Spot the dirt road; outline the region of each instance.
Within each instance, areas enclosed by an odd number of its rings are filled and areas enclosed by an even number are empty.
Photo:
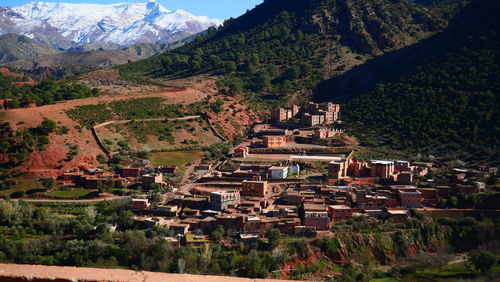
[[[161,121],[166,120],[170,121],[181,120],[187,120],[192,119],[199,118],[202,116],[198,115],[191,115],[193,116],[188,116],[176,118],[154,118],[148,119],[120,120],[113,120],[102,123],[95,126],[94,127],[95,129],[111,124],[117,124],[115,123],[122,124],[127,123],[133,121],[139,122],[156,121]]]

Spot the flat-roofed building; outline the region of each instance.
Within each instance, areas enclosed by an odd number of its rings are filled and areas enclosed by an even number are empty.
[[[413,183],[413,173],[410,171],[401,171],[397,176],[397,180],[399,184],[408,184],[408,185]]]
[[[389,219],[396,223],[402,223],[407,221],[409,217],[409,211],[405,209],[392,209],[384,208],[381,213],[379,218],[385,220]]]
[[[417,208],[421,207],[422,197],[422,193],[418,191],[409,191],[399,190],[398,192],[398,196],[400,203],[401,207],[412,208]]]
[[[343,159],[339,161],[331,161],[328,166],[328,178],[331,179],[341,179],[347,176],[348,165],[348,161],[347,159]]]
[[[271,178],[276,179],[284,179],[288,177],[288,173],[289,171],[288,167],[284,166],[274,166],[268,169],[271,175]]]
[[[291,119],[296,116],[299,112],[301,108],[297,105],[291,105],[293,106],[283,108],[279,107],[280,108],[272,109],[271,112],[271,119],[274,121],[286,121]]]
[[[246,196],[266,197],[267,196],[269,192],[269,188],[268,183],[267,181],[253,180],[245,180],[242,182],[242,186],[241,195]]]
[[[291,111],[284,108],[277,108],[271,110],[271,119],[275,121],[285,121],[291,119],[292,115],[292,113]]]
[[[422,193],[422,201],[424,206],[436,206],[438,203],[439,199],[438,190],[434,188],[419,188],[418,191]]]
[[[314,228],[317,230],[328,230],[330,226],[330,221],[327,210],[326,206],[314,205],[304,204],[304,226]]]
[[[148,199],[132,199],[131,202],[132,209],[136,209],[137,210],[141,209],[145,209],[149,207],[149,203]]]
[[[122,168],[121,175],[123,177],[136,177],[140,176],[141,169],[139,168],[132,168],[128,167],[130,168]]]
[[[392,161],[380,160],[372,160],[370,164],[370,176],[375,177],[388,178],[393,175],[394,169],[394,162]]]
[[[315,114],[305,113],[302,115],[301,122],[302,124],[306,126],[313,126],[320,125],[324,123],[325,123],[325,116],[322,114]]]
[[[148,175],[150,174],[146,175],[143,175],[142,178],[142,182],[144,185],[159,184],[163,183],[163,175],[161,174]]]
[[[176,223],[172,223],[174,224],[170,224],[169,227],[170,231],[175,235],[184,235],[188,233],[190,224]]]
[[[216,192],[212,192],[210,195],[210,208],[213,210],[217,211],[221,211],[226,209],[230,206],[234,206],[239,204],[240,200],[240,192],[238,191],[220,191]]]
[[[267,135],[262,137],[264,147],[271,148],[280,147],[285,146],[287,142],[286,143],[287,138],[284,136],[271,136]]]
[[[348,220],[352,218],[352,208],[345,205],[332,205],[328,206],[328,212],[331,219],[335,222],[344,220]]]
[[[303,203],[304,199],[304,196],[297,191],[292,188],[288,188],[288,189],[284,191],[281,197],[287,204],[292,205],[297,205]]]

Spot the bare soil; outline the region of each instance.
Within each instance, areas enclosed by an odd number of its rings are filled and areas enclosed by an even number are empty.
[[[122,84],[118,78],[118,85],[101,86],[99,87],[103,93],[101,96],[65,101],[54,104],[32,108],[13,109],[0,112],[0,120],[9,122],[13,130],[23,129],[38,126],[45,117],[57,122],[58,126],[66,126],[70,129],[67,135],[60,136],[53,134],[49,135],[50,142],[43,153],[34,152],[30,155],[29,160],[21,167],[21,171],[36,174],[40,176],[56,176],[67,170],[77,167],[85,168],[100,165],[96,160],[97,155],[104,154],[97,144],[90,130],[84,129],[80,133],[76,127],[80,125],[68,117],[66,111],[82,105],[92,105],[120,100],[154,97],[164,98],[168,104],[190,104],[205,99],[208,95],[206,90],[213,91],[214,80],[209,80],[193,83],[190,88],[170,87],[164,87],[153,85]],[[78,145],[78,154],[72,161],[65,161],[71,145]],[[118,74],[113,70],[97,71],[97,75],[112,79]],[[88,81],[92,78],[90,74],[84,78]]]

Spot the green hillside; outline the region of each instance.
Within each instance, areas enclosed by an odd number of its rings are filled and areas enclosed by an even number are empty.
[[[480,160],[499,163],[498,147],[500,132],[500,37],[500,3],[491,1],[476,1],[456,17],[446,31],[410,49],[431,50],[433,52],[423,52],[411,62],[415,64],[403,71],[396,69],[388,71],[394,79],[376,85],[368,91],[355,94],[355,98],[348,101],[344,116],[354,127],[354,132],[367,144],[387,145],[405,150],[443,156],[465,158],[469,160]],[[394,75],[399,70],[400,75]],[[323,99],[327,99],[323,93]]]
[[[99,96],[99,90],[95,88],[92,89],[83,85],[58,81],[51,79],[46,79],[35,85],[28,84],[21,86],[16,85],[16,83],[27,79],[23,77],[11,77],[0,74],[0,99],[12,99],[7,105],[8,108],[16,108],[20,106],[25,106],[34,103],[40,106],[41,105],[52,104],[58,101],[76,99],[95,96]]]
[[[228,20],[219,30],[212,29],[205,35],[182,47],[152,58],[118,67],[123,76],[135,80],[194,75],[204,73],[219,75],[219,85],[229,93],[243,93],[248,103],[256,108],[269,108],[279,104],[295,102],[304,103],[311,100],[340,102],[345,105],[343,115],[352,134],[358,136],[363,144],[389,147],[425,155],[446,156],[451,159],[464,157],[469,160],[494,161],[498,160],[498,80],[498,3],[491,1],[431,0],[408,1],[404,0],[382,0],[370,1],[336,0],[289,1],[269,0],[237,19]]]
[[[270,106],[274,103],[285,103],[293,96],[299,101],[305,101],[310,98],[311,90],[318,82],[342,73],[374,56],[412,44],[443,29],[447,23],[447,18],[441,10],[403,0],[390,1],[386,0],[367,1],[341,0],[296,0],[290,1],[268,0],[237,19],[230,19],[218,30],[212,29],[189,44],[159,56],[119,67],[122,75],[133,80],[142,80],[145,76],[150,78],[169,76],[187,76],[203,73],[224,74],[221,83],[230,92],[246,93],[248,99],[252,104]],[[450,11],[455,9],[456,5],[451,5]]]

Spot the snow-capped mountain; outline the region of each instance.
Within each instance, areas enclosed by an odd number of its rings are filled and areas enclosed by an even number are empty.
[[[128,3],[104,5],[94,4],[80,4],[32,2],[16,7],[0,7],[0,34],[13,32],[35,38],[39,35],[60,40],[67,40],[80,43],[106,42],[122,45],[128,45],[138,43],[152,43],[160,41],[165,42],[177,40],[200,32],[211,26],[221,25],[222,21],[202,16],[195,16],[183,10],[170,11],[154,0],[144,3]]]

